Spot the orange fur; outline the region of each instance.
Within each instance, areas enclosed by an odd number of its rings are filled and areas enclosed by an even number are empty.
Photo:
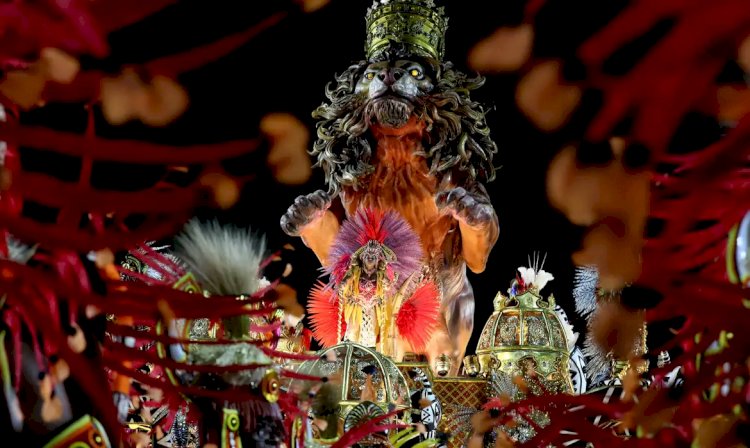
[[[426,254],[431,254],[440,250],[446,235],[454,223],[452,217],[440,214],[435,201],[435,195],[438,187],[436,178],[430,174],[425,158],[416,154],[423,152],[422,139],[423,124],[413,119],[410,123],[400,129],[388,129],[373,127],[373,132],[378,142],[376,153],[375,171],[363,182],[366,186],[357,190],[346,188],[342,199],[350,216],[362,207],[396,211],[405,218],[420,237]]]

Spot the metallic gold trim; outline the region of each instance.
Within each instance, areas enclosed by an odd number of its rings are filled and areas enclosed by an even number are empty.
[[[434,380],[435,383],[484,383],[487,381],[482,378],[460,377],[439,377]]]
[[[386,50],[395,42],[403,45],[416,55],[440,61],[444,57],[445,47],[445,33],[447,29],[447,19],[442,8],[436,8],[433,0],[392,0],[387,3],[376,2],[368,11],[366,17],[367,34],[365,48],[367,58],[371,60],[379,54]]]
[[[736,241],[739,229],[739,224],[735,224],[730,231],[728,235],[728,240],[726,252],[726,268],[728,279],[732,284],[740,284],[740,277],[737,269],[736,256]]]
[[[84,431],[91,432],[98,432],[102,439],[100,447],[106,448],[110,448],[111,444],[103,427],[99,421],[90,415],[85,415],[80,418],[71,424],[46,444],[42,448],[68,448],[76,446],[84,448],[92,448],[88,444],[78,441],[68,444],[64,444],[72,437],[78,435],[82,435]]]

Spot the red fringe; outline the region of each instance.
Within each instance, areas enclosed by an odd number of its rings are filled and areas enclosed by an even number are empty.
[[[138,342],[157,342],[165,345],[178,344],[203,345],[223,345],[236,343],[236,340],[220,339],[193,340],[184,338],[175,338],[165,334],[160,335],[152,328],[147,331],[138,330],[132,327],[124,325],[118,325],[108,321],[107,328],[107,332],[113,336],[122,337],[132,337]],[[264,351],[268,348],[262,346],[273,341],[277,338],[259,338],[261,339],[243,342],[258,346]],[[155,321],[145,322],[140,323],[146,325],[155,326]]]
[[[331,448],[346,448],[352,446],[371,434],[410,427],[409,425],[397,423],[383,423],[388,420],[396,417],[402,411],[396,410],[381,416],[376,417],[360,424],[346,432],[337,442],[333,444]]]
[[[168,369],[207,373],[207,372],[219,374],[221,373],[238,372],[264,367],[271,367],[272,364],[265,363],[239,364],[223,366],[211,365],[198,365],[174,361],[170,359],[159,357],[157,354],[135,348],[131,348],[121,344],[110,344],[106,347],[106,351],[112,355],[123,360],[148,362]]]
[[[311,375],[303,374],[295,371],[283,369],[282,372],[282,376],[288,378],[301,380],[306,381],[314,381],[318,382],[322,380],[322,377]]]
[[[750,311],[742,303],[748,291],[726,283],[724,261],[727,233],[750,208],[750,177],[747,169],[750,140],[750,117],[740,118],[736,127],[716,143],[702,150],[688,154],[666,154],[665,149],[685,114],[694,110],[717,112],[714,104],[707,106],[706,98],[716,95],[716,76],[729,60],[736,58],[737,45],[750,33],[750,10],[743,0],[667,0],[655,3],[644,0],[636,0],[577,49],[576,55],[586,67],[587,77],[580,86],[604,92],[604,106],[581,137],[596,141],[608,138],[613,128],[626,117],[632,117],[635,125],[625,139],[645,144],[652,152],[652,164],[678,165],[669,175],[653,175],[656,184],[651,197],[651,217],[663,220],[664,225],[658,236],[647,241],[642,253],[643,269],[637,284],[654,289],[663,295],[663,300],[646,314],[649,322],[681,316],[688,318],[674,338],[663,347],[651,346],[653,352],[675,348],[684,353],[674,358],[670,367],[651,371],[658,379],[678,364],[683,367],[684,382],[682,395],[676,399],[659,390],[661,382],[655,381],[651,387],[657,395],[649,405],[648,413],[672,407],[679,409],[673,419],[652,438],[614,439],[611,431],[595,427],[586,417],[601,415],[611,419],[621,419],[634,405],[614,399],[610,404],[603,404],[598,397],[560,395],[529,398],[502,408],[505,413],[515,411],[524,416],[533,407],[548,413],[551,425],[537,429],[538,435],[527,444],[533,446],[560,445],[575,438],[603,446],[649,447],[690,445],[694,437],[694,419],[732,412],[733,406],[746,403],[750,390],[745,362],[750,349],[750,341],[744,334]],[[646,55],[622,77],[602,73],[604,63],[615,53],[665,19],[673,19],[675,23],[669,34],[654,45]],[[745,379],[744,386],[710,402],[705,399],[706,390],[739,378]],[[723,332],[732,332],[736,336],[717,354],[706,353]],[[533,22],[541,0],[528,7],[529,21]],[[576,434],[560,434],[563,429]]]
[[[409,299],[405,301],[397,312],[396,323],[398,329],[399,335],[409,342],[414,350],[420,352],[424,350],[438,324],[440,305],[439,292],[435,284],[430,282],[420,286]]]
[[[100,29],[106,32],[111,32],[124,27],[135,23],[149,16],[158,12],[167,7],[177,3],[177,0],[98,0],[90,3],[89,7],[92,13],[97,19]]]
[[[364,233],[359,235],[358,240],[359,245],[362,246],[373,240],[383,243],[388,236],[385,232],[385,230],[382,225],[383,221],[384,212],[377,209],[369,208],[364,210]]]
[[[17,237],[25,241],[34,241],[52,247],[62,247],[79,252],[104,249],[121,250],[130,248],[139,242],[163,238],[177,233],[192,216],[192,207],[190,211],[184,211],[167,216],[149,216],[145,222],[137,229],[130,232],[120,232],[112,229],[106,233],[95,235],[83,230],[65,228],[51,224],[42,224],[31,219],[19,217],[0,212],[0,224]]]
[[[261,347],[261,350],[267,355],[272,357],[279,358],[302,361],[315,360],[319,359],[319,357],[314,355],[300,354],[296,353],[282,352],[266,347]]]
[[[611,129],[629,113],[636,111],[636,126],[633,137],[661,153],[683,115],[699,104],[727,59],[734,57],[733,49],[747,33],[750,26],[750,14],[743,0],[735,0],[683,2],[675,0],[656,5],[646,2],[636,2],[580,47],[578,55],[593,70],[590,78],[591,86],[603,90],[606,98],[604,108],[590,126],[587,137],[595,141],[608,137]],[[615,79],[599,72],[604,61],[615,51],[658,21],[666,18],[676,18],[676,24],[670,34],[655,45],[653,49],[625,76]],[[726,52],[717,51],[717,48],[727,48]]]
[[[0,20],[3,24],[4,32],[2,38],[2,53],[0,53],[0,67],[12,66],[25,61],[27,57],[36,55],[44,48],[57,48],[72,54],[90,54],[100,58],[107,55],[108,49],[105,38],[88,9],[88,2],[81,0],[70,1],[62,3],[51,0],[32,2],[6,2],[0,5]]]
[[[113,140],[96,137],[92,139],[79,134],[58,131],[39,127],[27,126],[9,127],[4,125],[0,127],[0,139],[12,144],[53,151],[75,157],[91,157],[99,161],[146,164],[168,165],[206,164],[219,160],[238,157],[256,150],[259,146],[259,140],[241,140],[222,143],[184,146],[172,146],[133,140]]]
[[[137,249],[144,252],[145,254],[143,261],[153,269],[158,269],[165,277],[164,281],[173,284],[187,273],[184,268],[180,266],[171,259],[160,253],[147,244],[140,244]],[[140,254],[136,255],[131,250],[131,255],[141,256]],[[150,262],[152,258],[155,262],[154,263]]]
[[[309,313],[313,336],[325,347],[330,347],[340,342],[337,338],[340,324],[342,337],[346,330],[346,324],[340,317],[338,298],[335,292],[322,283],[319,283],[312,288],[308,299],[307,308]]]

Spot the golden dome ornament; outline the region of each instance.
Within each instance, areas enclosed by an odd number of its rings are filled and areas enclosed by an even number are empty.
[[[317,353],[319,359],[303,362],[296,371],[300,373],[313,375],[322,374],[328,377],[337,377],[342,379],[341,394],[341,411],[340,415],[343,419],[354,406],[364,401],[370,401],[380,406],[384,411],[389,409],[389,405],[394,405],[399,409],[407,409],[409,405],[409,391],[406,379],[393,361],[371,348],[347,341],[322,350]],[[291,383],[290,388],[295,384],[296,380]]]
[[[325,384],[331,384],[330,378],[334,380],[336,397],[328,397],[324,401],[330,401],[334,398],[336,403],[335,409],[330,406],[318,408],[314,402],[309,414],[313,421],[327,420],[325,428],[321,428],[319,433],[306,436],[304,447],[328,446],[333,444],[343,435],[345,424],[348,417],[350,424],[364,408],[369,408],[368,414],[374,412],[371,406],[377,406],[385,413],[395,410],[407,410],[410,406],[410,396],[406,379],[394,362],[373,349],[349,341],[345,341],[317,352],[318,359],[305,361],[298,366],[296,371],[304,375],[323,376],[330,379]],[[289,390],[304,390],[305,380],[294,379],[283,386]],[[353,417],[348,415],[357,408]],[[296,448],[301,448],[301,445],[292,444]],[[366,406],[358,406],[365,402]]]
[[[562,323],[555,312],[555,298],[551,295],[545,300],[540,294],[540,290],[554,277],[545,271],[532,268],[520,267],[518,276],[508,291],[508,298],[499,292],[494,301],[495,310],[488,320],[480,336],[477,352],[480,372],[485,377],[497,371],[512,377],[521,377],[531,386],[535,384],[543,388],[546,393],[573,393],[573,388],[569,372],[569,354],[567,337]]]

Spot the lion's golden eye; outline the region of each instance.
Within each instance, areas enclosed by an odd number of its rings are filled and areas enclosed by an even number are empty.
[[[365,75],[366,79],[371,80],[375,77],[375,73],[371,72],[370,72]]]
[[[410,75],[413,77],[417,78],[421,76],[421,72],[417,69],[415,68],[410,70]]]

